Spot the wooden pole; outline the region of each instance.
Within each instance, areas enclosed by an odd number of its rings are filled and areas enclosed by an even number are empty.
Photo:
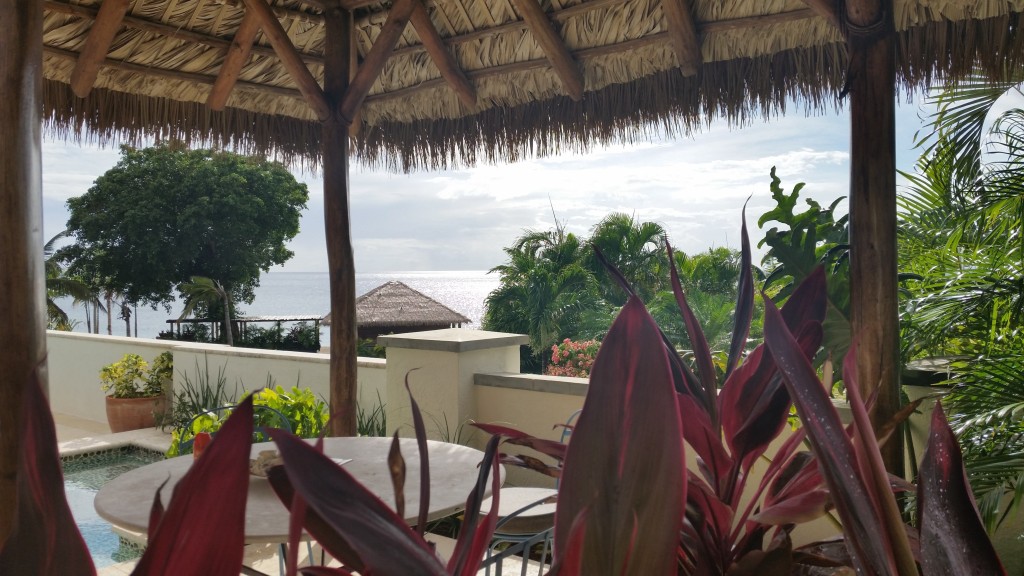
[[[0,129],[5,133],[0,140],[0,342],[0,449],[0,548],[10,533],[14,522],[19,441],[20,411],[24,389],[38,377],[45,389],[45,342],[42,214],[41,209],[42,13],[42,3],[36,0],[0,3],[0,22],[4,22],[4,32],[0,37],[0,83],[4,88],[4,97],[0,99]]]
[[[879,390],[871,421],[877,429],[898,411],[900,402],[899,365],[899,337],[897,291],[896,181],[894,121],[895,115],[895,88],[893,0],[849,0],[846,4],[846,33],[850,62],[848,76],[851,118],[850,230],[851,250],[851,320],[853,332],[858,342],[857,366],[861,391],[864,398]],[[883,448],[883,458],[889,472],[903,475],[902,436],[896,433]]]
[[[352,13],[337,6],[325,10],[324,94],[330,106],[331,113],[323,122],[322,150],[324,171],[324,208],[330,284],[331,312],[330,337],[330,407],[332,415],[331,434],[337,436],[354,436],[356,432],[357,367],[356,362],[355,274],[349,215],[349,125],[339,109],[349,85],[352,69],[352,45],[353,23]]]

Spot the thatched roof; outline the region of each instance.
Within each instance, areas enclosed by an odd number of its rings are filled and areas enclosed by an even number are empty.
[[[355,303],[358,328],[382,328],[428,326],[453,326],[472,322],[469,318],[453,310],[420,292],[399,281],[389,281],[358,297]],[[323,325],[330,325],[330,312],[322,318]]]
[[[585,147],[614,138],[630,140],[654,129],[684,135],[719,114],[736,123],[780,113],[793,98],[811,110],[836,107],[846,65],[845,46],[836,28],[800,0],[539,0],[550,36],[522,10],[523,0],[426,0],[427,22],[415,16],[402,33],[355,119],[355,153],[365,161],[402,169],[435,168]],[[263,32],[259,33],[221,112],[204,105],[246,12],[243,2],[232,0],[127,0],[128,11],[115,30],[103,65],[85,98],[76,97],[69,84],[98,12],[100,0],[44,0],[44,106],[49,129],[59,135],[134,142],[145,136],[178,138],[317,162],[321,133],[317,117]],[[963,75],[977,62],[993,73],[1020,60],[1023,42],[1018,34],[1023,0],[895,0],[898,80],[905,89],[924,86],[936,76]],[[269,0],[274,12],[312,77],[322,85],[324,44],[322,0]],[[354,10],[358,57],[365,58],[384,27],[391,1],[342,0]],[[692,54],[686,57],[686,32],[690,31]],[[432,37],[443,50],[429,55]],[[685,7],[682,24],[674,14],[680,7]]]

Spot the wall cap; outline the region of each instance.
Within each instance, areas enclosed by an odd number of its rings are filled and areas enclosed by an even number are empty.
[[[456,353],[529,344],[529,338],[524,335],[460,328],[451,328],[438,330],[378,336],[378,344],[390,348],[398,348],[450,352]]]
[[[476,373],[474,377],[474,385],[481,386],[516,389],[574,396],[586,396],[589,385],[588,379],[545,375],[509,373],[492,373],[488,374]]]

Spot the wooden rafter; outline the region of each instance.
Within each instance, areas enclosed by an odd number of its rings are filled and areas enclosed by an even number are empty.
[[[253,13],[275,52],[281,60],[282,64],[297,85],[299,90],[318,118],[324,120],[330,116],[330,107],[320,86],[305,65],[298,51],[290,40],[281,24],[268,5],[265,0],[243,0],[247,10]]]
[[[104,67],[146,76],[165,78],[172,80],[177,80],[212,86],[217,81],[215,76],[154,67],[116,60],[108,58],[102,63]],[[240,81],[235,82],[235,88],[255,92],[302,99],[303,95],[297,89]],[[77,54],[71,51],[44,45],[42,49],[44,54],[70,60],[77,60]]]
[[[734,30],[755,30],[759,27],[816,18],[816,14],[810,8],[770,15],[758,16],[710,22],[701,26],[703,33],[713,33]],[[217,78],[212,76],[140,65],[107,58],[103,63],[104,67],[140,74],[194,82],[212,86]],[[579,50],[574,53],[575,59],[584,60],[617,52],[626,52],[664,43],[669,41],[668,32],[663,32],[636,39]],[[543,69],[550,66],[549,60],[542,58],[468,71],[464,73],[471,82],[518,72]],[[367,96],[363,102],[386,100],[403,97],[421,90],[431,89],[448,83],[444,78],[423,81],[413,86]],[[303,97],[296,89],[238,81],[234,88],[298,98]],[[43,50],[47,54],[71,60],[77,59],[77,53],[50,46],[44,46]],[[393,55],[425,50],[421,44],[394,50]],[[445,39],[446,44],[458,44],[466,34]],[[350,134],[357,135],[359,126],[354,117]],[[221,45],[226,49],[230,43],[225,40]],[[354,59],[357,53],[353,47],[351,53]],[[357,66],[353,63],[351,70],[356,70]]]
[[[397,0],[393,5],[383,26],[371,49],[366,55],[362,64],[349,85],[339,109],[340,114],[344,120],[351,124],[371,87],[377,79],[387,60],[391,55],[395,47],[411,17],[414,7],[414,0]]]
[[[180,40],[191,42],[224,50],[230,49],[232,41],[227,39],[149,20],[128,14],[124,17],[123,24],[127,27]],[[95,19],[98,10],[90,6],[71,4],[56,0],[44,0],[43,5],[47,11],[78,16]],[[253,53],[265,56],[277,57],[272,48],[260,45],[254,45],[252,49]],[[302,60],[308,64],[323,65],[323,58],[317,55],[302,53]]]
[[[695,76],[702,61],[700,48],[699,36],[692,13],[690,0],[662,0],[662,6],[668,25],[668,32],[683,76]]]
[[[803,0],[806,5],[818,15],[827,19],[833,26],[840,27],[840,22],[838,17],[836,0]]]
[[[247,11],[241,22],[230,47],[225,57],[217,78],[208,96],[207,104],[211,109],[219,111],[224,109],[227,100],[237,81],[243,65],[248,61],[253,45],[260,28],[254,12]]]
[[[541,47],[561,81],[564,89],[573,100],[578,101],[582,99],[584,90],[583,75],[577,63],[552,23],[541,7],[537,0],[511,0],[513,4],[524,20],[538,43]]]
[[[102,3],[90,30],[75,67],[71,75],[70,84],[76,95],[83,98],[89,94],[96,80],[100,68],[109,51],[114,38],[130,5],[130,0],[107,0]]]
[[[411,22],[426,50],[439,70],[442,76],[457,94],[464,105],[470,108],[475,107],[477,98],[476,90],[445,45],[444,41],[431,20],[425,6],[421,0],[414,0],[414,9],[411,16]]]

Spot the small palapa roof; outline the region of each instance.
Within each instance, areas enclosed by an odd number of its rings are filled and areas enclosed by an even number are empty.
[[[354,155],[371,164],[403,169],[446,167],[585,148],[617,138],[629,141],[655,131],[684,136],[719,115],[737,124],[781,114],[794,100],[811,111],[837,108],[848,60],[841,32],[817,0],[339,0],[353,14],[355,58],[361,65],[382,60],[379,76],[366,78],[365,100],[341,103],[342,113],[353,121]],[[333,106],[324,99],[325,12],[331,1],[315,0],[44,0],[44,117],[52,134],[105,141],[115,137],[138,144],[143,137],[179,138],[187,142],[234,146],[242,152],[269,153],[283,159],[318,164],[322,138],[320,122]],[[956,78],[979,68],[993,76],[1021,61],[1020,0],[893,0],[897,83],[905,89],[922,88],[937,77]]]
[[[402,326],[430,326],[463,324],[471,322],[469,318],[453,310],[420,292],[399,281],[389,281],[356,298],[356,308],[357,326],[361,328],[384,328]],[[330,325],[331,314],[329,313],[322,318],[323,325]]]

